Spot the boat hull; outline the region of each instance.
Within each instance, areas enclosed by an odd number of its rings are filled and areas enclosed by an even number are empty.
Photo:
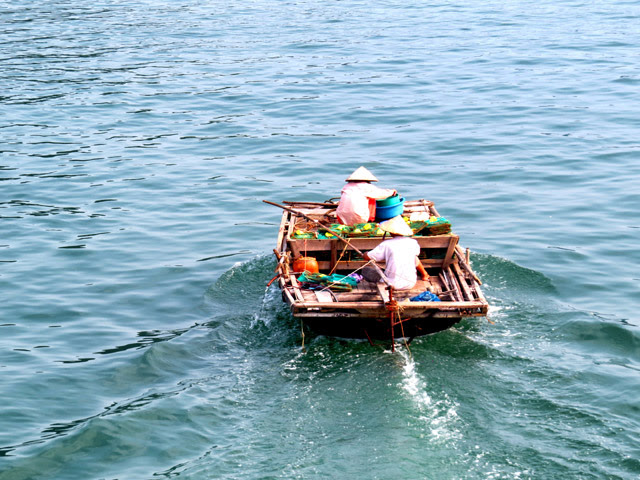
[[[303,323],[315,334],[337,337],[359,339],[382,340],[405,337],[412,338],[436,333],[450,328],[461,321],[461,317],[426,318],[409,319],[395,325],[392,332],[389,318],[378,318],[370,319],[358,318],[345,321],[344,317],[334,316],[302,318]]]

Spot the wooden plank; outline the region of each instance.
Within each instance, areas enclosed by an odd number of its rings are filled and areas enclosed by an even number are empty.
[[[456,243],[457,244],[459,237],[453,234],[446,235],[442,235],[423,237],[413,237],[418,243],[422,249],[427,248],[449,248],[453,241],[454,247]]]
[[[337,262],[338,265],[335,271],[344,272],[352,272],[362,267],[368,263],[364,261],[345,261],[344,260]],[[442,261],[441,259],[420,259],[425,268],[436,268],[441,267]],[[318,261],[319,270],[322,272],[327,272],[332,269],[331,262],[329,261]],[[384,269],[384,262],[377,262],[380,267]]]
[[[383,302],[386,303],[390,301],[389,293],[385,285],[381,284],[382,283],[377,283],[376,285],[377,291],[380,296],[381,297]]]
[[[282,217],[278,234],[276,245],[280,252],[283,252],[286,244],[285,235],[286,228],[287,222],[288,212],[284,211]]]
[[[455,301],[463,301],[462,296],[458,285],[454,281],[448,273],[447,269],[443,269],[441,273],[443,278],[445,279],[450,293],[454,300]]]
[[[300,290],[300,286],[295,275],[290,273],[289,277],[293,290],[296,300],[300,302],[305,302],[304,298]]]
[[[483,285],[481,281],[473,271],[470,266],[470,265],[463,261],[459,262],[461,263],[462,268],[466,270],[473,278],[479,285]],[[458,244],[457,248],[458,256],[462,258],[463,258],[467,257],[463,253],[462,249]]]
[[[480,301],[468,302],[464,301],[460,302],[420,302],[402,301],[397,304],[404,308],[423,310],[446,310],[483,308],[486,304]],[[331,310],[335,310],[336,308],[374,310],[383,308],[381,302],[342,302],[338,303],[332,302],[304,302],[296,303],[296,307],[300,308],[317,309],[325,308]]]
[[[441,284],[443,285],[442,290],[450,293],[446,294],[450,296],[454,299],[456,299],[455,292],[453,288],[443,272],[440,272],[438,276],[439,279]]]
[[[406,309],[412,309],[416,308],[437,310],[441,309],[446,310],[482,308],[484,306],[483,302],[477,301],[449,302],[415,302],[407,300],[405,301],[399,301],[398,305]]]
[[[373,315],[367,312],[366,316],[357,311],[341,311],[339,315],[340,318],[346,321],[353,319],[387,318],[389,313],[385,310],[381,310]],[[458,318],[462,315],[458,312],[453,310],[451,311],[440,311],[428,312],[424,311],[420,312],[412,312],[412,319],[420,318],[424,315],[428,315],[428,319],[441,318]],[[301,311],[296,309],[293,314],[299,318],[308,319],[325,319],[332,316],[326,313],[311,311]],[[474,313],[472,314],[465,314],[465,316],[482,316],[482,313]]]
[[[336,265],[337,259],[337,246],[338,240],[332,240],[331,243],[331,251],[330,266],[329,271],[333,271]]]
[[[453,272],[457,275],[457,279],[467,300],[471,301],[474,300],[474,296],[470,289],[464,276],[457,262],[453,262],[452,266]]]
[[[449,275],[446,269],[443,269],[441,272],[442,277],[446,283],[453,301],[461,301],[462,299],[459,290],[453,280]]]
[[[292,305],[297,302],[289,290],[289,286],[285,281],[284,277],[279,278],[280,288],[283,293],[285,301],[289,304]]]
[[[289,250],[291,251],[293,260],[294,259],[296,259],[301,256],[300,247],[298,243],[293,243],[289,242]]]
[[[289,218],[289,220],[286,233],[286,239],[290,238],[295,228],[295,219],[289,212],[285,212],[285,214],[287,214]],[[286,240],[283,240],[283,244],[287,245],[286,244]],[[283,248],[284,250],[284,245]]]
[[[458,241],[458,237],[454,235],[450,237],[450,239],[445,256],[445,257],[442,263],[443,268],[447,268],[451,263],[453,258],[454,251]]]
[[[464,299],[462,289],[458,281],[453,273],[450,266],[445,269],[445,272],[457,295],[459,301],[464,301]]]
[[[430,207],[434,205],[433,201],[429,201],[424,199],[420,199],[416,200],[410,200],[405,202],[405,205],[404,203],[405,208],[422,207],[426,205],[426,206]]]
[[[430,216],[432,215],[430,208],[433,204],[433,202],[424,200],[420,200],[416,201],[411,201],[405,202],[404,207],[403,215],[410,216],[415,213],[425,213]]]
[[[478,299],[486,303],[486,300],[481,290],[479,285],[477,283],[473,285]]]
[[[412,237],[417,241],[421,248],[448,248],[453,238],[456,245],[459,238],[456,234],[446,234],[444,235],[438,235],[422,237]],[[300,239],[292,238],[288,240],[290,244],[303,244],[306,240],[307,250],[312,251],[330,251],[332,242],[338,242],[334,239]],[[372,249],[383,241],[383,237],[348,237],[349,243],[346,250],[365,249]]]

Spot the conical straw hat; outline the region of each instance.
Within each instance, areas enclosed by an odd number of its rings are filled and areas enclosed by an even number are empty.
[[[411,228],[407,224],[401,216],[396,216],[379,224],[380,228],[385,231],[392,234],[396,234],[406,236],[412,236],[413,232]]]
[[[361,166],[352,173],[346,180],[347,182],[354,181],[359,181],[376,182],[379,180],[369,171],[365,167]]]

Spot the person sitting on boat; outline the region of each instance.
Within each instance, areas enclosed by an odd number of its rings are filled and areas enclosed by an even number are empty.
[[[383,278],[379,269],[369,265],[363,269],[362,274],[368,281],[376,282],[383,281],[397,290],[408,290],[414,287],[417,282],[417,273],[419,273],[422,280],[428,280],[429,276],[419,259],[420,247],[417,241],[411,237],[414,233],[400,215],[379,224],[379,228],[391,234],[391,238],[382,242],[372,250],[364,254],[364,259],[368,261],[373,260],[377,262],[386,262],[386,265]]]
[[[336,213],[338,217],[339,222],[346,225],[354,225],[358,223],[364,223],[375,219],[375,214],[376,200],[390,197],[397,194],[397,191],[392,189],[383,189],[370,183],[379,181],[373,174],[364,167],[361,166],[352,173],[346,180],[347,183],[341,191],[341,196]]]

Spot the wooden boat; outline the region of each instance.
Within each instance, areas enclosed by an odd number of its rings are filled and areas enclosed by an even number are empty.
[[[350,289],[340,285],[327,282],[311,289],[299,272],[294,271],[295,260],[305,257],[318,264],[319,273],[345,275],[357,272],[367,264],[361,253],[372,249],[383,240],[383,232],[372,225],[366,233],[361,229],[353,229],[348,235],[340,230],[335,214],[337,203],[287,202],[282,205],[264,201],[284,209],[274,252],[277,258],[276,277],[284,301],[290,306],[292,314],[317,333],[339,337],[379,339],[409,338],[434,333],[451,327],[465,317],[486,316],[488,304],[480,289],[481,282],[469,265],[468,250],[463,250],[459,243],[459,237],[450,231],[450,224],[440,216],[432,202],[424,200],[405,201],[403,215],[414,231],[414,236],[420,246],[420,260],[430,275],[429,281],[419,280],[411,291],[395,291],[382,283],[374,283],[362,280]],[[409,300],[428,290],[438,297],[440,301],[413,301]],[[430,228],[447,224],[449,228]],[[411,222],[418,217],[422,221]]]

